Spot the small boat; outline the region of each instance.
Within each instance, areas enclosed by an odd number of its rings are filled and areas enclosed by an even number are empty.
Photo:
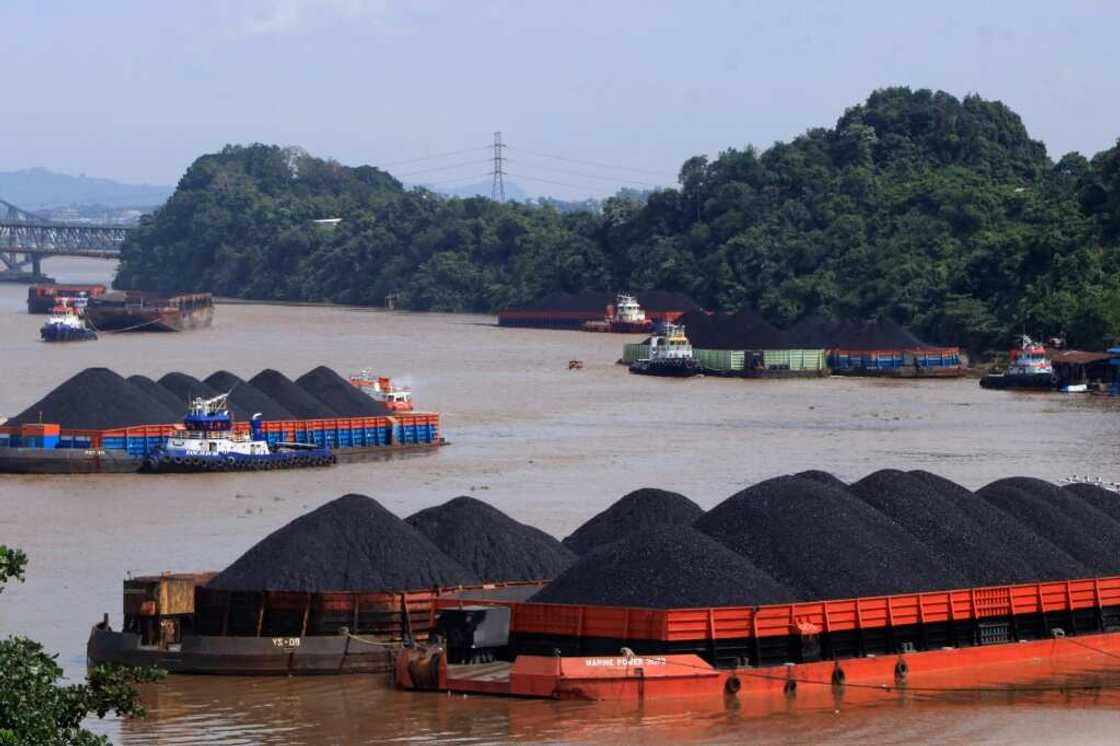
[[[408,389],[394,386],[389,377],[373,375],[369,370],[363,370],[359,374],[351,376],[349,380],[351,384],[377,401],[382,403],[386,408],[392,411],[413,411],[412,392]]]
[[[685,335],[685,327],[666,323],[662,333],[653,335],[650,339],[649,357],[636,359],[629,367],[630,373],[671,377],[690,377],[701,373],[700,363],[693,355],[692,347]]]
[[[1009,353],[1009,362],[1005,373],[991,373],[983,377],[980,382],[981,387],[995,389],[1018,389],[1051,390],[1056,387],[1057,379],[1054,373],[1052,364],[1043,345],[1032,341],[1030,337],[1023,335],[1020,339],[1019,347],[1011,349]]]
[[[41,339],[46,342],[62,342],[96,340],[97,336],[96,332],[88,327],[80,310],[66,301],[61,301],[53,307],[47,320],[40,329]]]
[[[264,435],[260,414],[254,414],[250,424],[250,434],[246,436],[235,434],[226,393],[209,399],[196,398],[175,433],[146,456],[141,470],[150,473],[186,473],[210,471],[248,471],[331,466],[338,460],[327,447],[299,443],[278,443],[274,449]]]
[[[583,324],[583,331],[626,333],[644,333],[650,331],[654,323],[647,317],[634,296],[623,294],[618,294],[615,304],[607,306],[605,319],[598,321],[588,321]]]

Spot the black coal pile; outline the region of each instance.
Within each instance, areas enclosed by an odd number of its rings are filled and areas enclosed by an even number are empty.
[[[344,416],[316,398],[282,374],[272,369],[265,369],[249,380],[251,384],[290,412],[298,419],[332,418]]]
[[[629,493],[582,525],[562,542],[565,547],[579,555],[583,555],[602,545],[616,541],[633,533],[643,533],[667,525],[691,526],[704,512],[697,504],[679,493],[651,488],[643,488]]]
[[[294,415],[278,403],[251,384],[232,373],[223,370],[214,373],[205,379],[205,383],[216,391],[229,392],[229,400],[233,405],[251,416],[256,413],[260,413],[263,419],[274,421],[295,419]]]
[[[972,522],[994,552],[1003,557],[991,574],[989,584],[1019,583],[1080,577],[1087,573],[1088,569],[1050,541],[1039,535],[1021,521],[980,497],[975,493],[952,481],[926,471],[918,470],[907,473],[912,477],[926,483],[935,491],[954,505],[966,519]]]
[[[793,475],[798,478],[814,481],[827,487],[845,490],[849,489],[849,485],[838,478],[831,473],[819,470],[806,470]]]
[[[788,476],[767,480],[735,494],[697,520],[695,527],[739,553],[775,579],[796,590],[802,599],[825,599],[942,589],[965,586],[966,582],[937,559],[899,525],[848,492],[807,479]]]
[[[420,511],[404,519],[450,557],[485,581],[546,580],[556,578],[578,558],[553,537],[538,529],[521,523],[486,503],[468,496],[460,496],[440,505]]]
[[[695,310],[684,313],[676,320],[676,324],[684,326],[685,333],[693,347],[697,349],[718,349],[719,337],[715,319],[707,313],[701,310]],[[648,340],[643,343],[648,345]]]
[[[800,320],[786,330],[784,334],[787,342],[792,346],[809,349],[833,347],[839,323],[819,315],[810,315]]]
[[[368,417],[386,415],[389,411],[386,407],[358,389],[335,371],[324,366],[319,366],[298,378],[294,383],[340,416],[351,417]]]
[[[1063,486],[1063,489],[1076,495],[1084,501],[1098,510],[1105,513],[1115,520],[1120,522],[1120,495],[1116,492],[1097,485],[1085,483],[1076,483]]]
[[[944,495],[930,482],[901,471],[888,469],[875,472],[851,485],[851,492],[890,518],[929,548],[930,553],[955,572],[953,577],[966,579],[969,585],[991,585],[1022,582],[1024,572],[1030,573],[1029,567],[1020,560],[1018,550],[1009,556],[1007,547],[990,542],[988,534],[950,499]]]
[[[424,536],[371,498],[363,495],[348,494],[294,520],[261,540],[211,581],[210,587],[225,590],[267,590],[308,592],[405,590],[479,583],[478,577],[444,554]]]
[[[187,411],[187,402],[181,399],[152,379],[141,375],[131,375],[126,380],[133,386],[141,390],[152,398],[158,401],[170,412],[175,412],[174,417],[166,422],[170,423],[179,421]]]
[[[530,601],[545,603],[592,604],[654,608],[734,606],[789,602],[797,599],[797,595],[737,554],[691,527],[670,525],[632,534],[626,538],[603,546],[586,556],[532,597]]]
[[[837,348],[855,350],[887,350],[928,347],[928,345],[892,319],[834,321],[813,314],[801,320],[785,331],[784,338],[788,346],[811,348]]]
[[[9,420],[10,425],[41,422],[81,429],[99,429],[150,424],[166,424],[180,419],[183,412],[170,412],[164,405],[111,370],[104,368],[87,368],[61,384],[40,400]]]
[[[575,294],[562,292],[555,292],[546,295],[529,304],[517,308],[521,310],[564,311],[601,311],[605,314],[607,305],[615,303],[618,295],[610,292],[588,292]],[[635,296],[641,307],[648,312],[698,310],[699,306],[688,296],[677,292],[652,290],[639,292]]]
[[[1094,573],[1113,573],[1120,570],[1120,554],[1115,549],[1120,546],[1120,525],[1106,514],[1090,505],[1075,494],[1042,480],[1024,477],[1014,477],[995,481],[976,492],[979,496],[1020,520],[1044,538],[1049,540]]]
[[[217,390],[206,383],[185,373],[179,372],[173,372],[165,375],[158,381],[159,385],[166,389],[181,402],[180,409],[177,419],[181,419],[185,413],[190,402],[199,397],[209,399],[226,392]],[[252,414],[239,407],[234,403],[230,401],[230,413],[235,420],[241,421],[248,420]]]

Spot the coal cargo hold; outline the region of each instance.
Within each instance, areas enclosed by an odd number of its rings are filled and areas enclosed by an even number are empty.
[[[320,401],[281,373],[272,369],[265,369],[248,381],[261,392],[275,401],[290,412],[298,419],[316,419],[341,417],[347,415],[336,411],[326,404]]]
[[[891,519],[928,547],[930,552],[972,585],[997,585],[1027,580],[1022,573],[1028,568],[1020,559],[1017,551],[1009,556],[1008,548],[991,542],[988,534],[931,483],[899,470],[887,469],[875,472],[852,484],[849,491]]]
[[[264,420],[275,421],[296,419],[294,415],[278,403],[249,383],[232,373],[222,370],[212,374],[203,381],[214,390],[229,393],[229,401],[237,408],[252,415],[259,412]]]
[[[828,599],[964,587],[968,582],[936,559],[896,523],[847,492],[806,479],[787,476],[766,480],[734,495],[705,514],[695,524],[698,529],[735,550],[772,577],[797,591],[801,599]]]
[[[417,512],[405,520],[450,557],[486,581],[518,581],[547,580],[557,577],[578,558],[557,540],[539,529],[520,523],[486,503],[468,496],[460,496],[440,505]]]
[[[337,591],[395,591],[477,584],[481,579],[442,552],[418,531],[367,496],[348,493],[294,520],[261,540],[211,581],[209,587],[221,590],[322,592]]]
[[[993,552],[1003,556],[1003,560],[991,571],[977,568],[973,571],[987,574],[986,584],[1022,583],[1083,577],[1090,574],[1089,570],[1051,542],[1036,533],[1025,524],[957,483],[926,471],[918,470],[909,472],[911,476],[926,483],[939,494],[952,503],[965,519],[973,523]]]
[[[388,415],[390,411],[381,403],[359,390],[346,379],[330,368],[320,365],[297,379],[294,383],[340,416],[351,417],[371,417]]]
[[[9,426],[41,422],[61,425],[66,428],[87,429],[103,429],[139,425],[167,424],[181,418],[182,412],[171,412],[161,403],[108,368],[87,368],[56,387],[42,399],[8,421]]]
[[[1024,522],[1037,533],[1052,542],[1090,570],[1092,574],[1109,574],[1120,571],[1120,556],[1115,549],[1120,546],[1120,525],[1106,514],[1090,506],[1074,494],[1042,480],[1024,477],[1014,477],[995,481],[979,490],[978,495]]]
[[[780,583],[725,546],[688,526],[667,525],[636,533],[591,552],[528,600],[541,603],[586,604],[651,608],[677,608],[719,606],[746,606],[795,601],[798,597],[793,590]]]
[[[578,555],[583,555],[602,545],[616,541],[634,532],[644,532],[667,525],[692,525],[704,512],[698,505],[685,496],[678,493],[652,488],[643,488],[629,493],[589,520],[562,541],[563,545]]]

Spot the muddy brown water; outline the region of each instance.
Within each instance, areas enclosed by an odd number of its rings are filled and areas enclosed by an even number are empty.
[[[338,495],[353,491],[369,494],[401,516],[467,493],[561,538],[632,488],[656,486],[684,493],[706,508],[761,478],[818,467],[851,481],[879,468],[928,469],[975,488],[1006,475],[1028,475],[1053,480],[1079,473],[1120,481],[1115,451],[1120,432],[1119,401],[1096,397],[982,391],[974,380],[896,382],[853,379],[747,381],[710,378],[683,381],[633,377],[614,364],[628,336],[496,328],[491,317],[265,305],[220,305],[212,329],[180,334],[114,335],[87,344],[47,345],[37,341],[41,317],[25,314],[25,286],[0,286],[0,414],[15,414],[76,371],[95,364],[155,378],[175,369],[201,378],[223,368],[248,379],[262,368],[273,367],[294,378],[322,363],[344,373],[370,367],[414,388],[418,408],[441,411],[449,446],[438,452],[323,470],[225,475],[34,477],[0,475],[0,542],[22,546],[32,558],[27,580],[0,594],[0,635],[27,634],[46,644],[73,678],[84,674],[87,630],[105,611],[119,625],[121,579],[128,573],[222,568],[274,528]],[[663,703],[642,708],[399,693],[368,677],[285,679],[174,677],[143,690],[150,715],[145,720],[92,722],[92,728],[124,743],[353,743],[397,740],[470,743],[541,741],[903,742],[936,738],[947,743],[1111,741],[1120,722],[1120,667],[1101,665],[1049,672],[1043,682],[1101,687],[996,695],[875,696],[836,702]],[[73,260],[49,268],[62,280],[103,280],[107,265]],[[583,370],[568,371],[571,359],[583,360]]]

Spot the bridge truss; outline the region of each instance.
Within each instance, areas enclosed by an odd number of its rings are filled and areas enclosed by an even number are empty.
[[[120,257],[120,247],[130,228],[119,226],[72,224],[47,221],[0,199],[0,280],[37,282],[46,279],[41,272],[41,259],[52,256],[72,256],[111,259]]]

